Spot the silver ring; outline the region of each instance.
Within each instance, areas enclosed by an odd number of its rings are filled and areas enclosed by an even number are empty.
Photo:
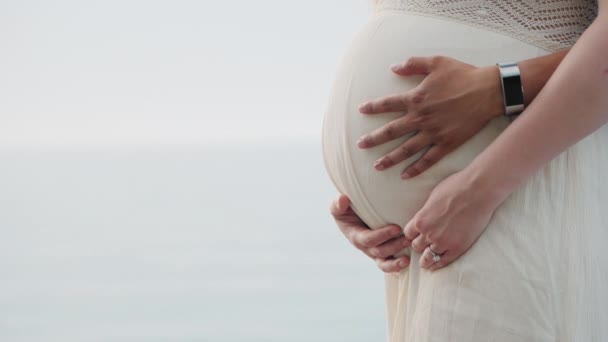
[[[435,252],[431,249],[430,245],[429,244],[428,249],[433,256],[432,260],[435,262],[437,262],[441,260],[441,257],[442,255]]]

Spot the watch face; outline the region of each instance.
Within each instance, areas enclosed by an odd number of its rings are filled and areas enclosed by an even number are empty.
[[[522,88],[520,76],[515,75],[513,76],[508,76],[503,78],[505,98],[506,105],[509,106],[515,105],[519,105],[524,103]]]

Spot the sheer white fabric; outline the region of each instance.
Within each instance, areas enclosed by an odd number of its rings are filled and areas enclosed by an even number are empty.
[[[501,32],[538,46],[550,51],[555,51],[570,47],[596,17],[598,5],[596,0],[479,0],[374,0],[376,10],[399,10],[441,17],[474,25],[490,30]]]
[[[420,342],[605,341],[608,333],[608,253],[603,253],[608,236],[608,182],[602,180],[608,172],[608,126],[604,126],[555,158],[512,194],[495,212],[487,228],[470,250],[448,267],[436,272],[425,271],[418,267],[419,254],[406,252],[412,256],[411,266],[398,273],[385,275],[389,341],[394,342]],[[360,114],[356,108],[363,101],[413,89],[423,78],[418,76],[398,77],[388,67],[411,56],[446,55],[474,65],[492,65],[498,61],[517,61],[550,53],[553,49],[538,46],[548,43],[568,47],[565,40],[547,38],[546,30],[525,31],[527,35],[537,38],[534,44],[511,34],[527,26],[510,31],[484,28],[436,12],[432,15],[399,7],[376,9],[374,14],[352,41],[337,72],[323,126],[322,141],[325,165],[337,189],[351,198],[355,210],[372,229],[390,223],[405,225],[421,206],[434,186],[445,177],[463,168],[509,125],[505,118],[497,118],[475,136],[422,174],[406,182],[399,178],[400,171],[419,157],[420,153],[392,168],[381,172],[374,170],[372,165],[375,160],[400,144],[410,136],[370,149],[362,150],[356,147],[356,138],[389,122],[404,113],[392,113],[370,116]],[[576,1],[525,1],[538,12],[554,3],[584,3]],[[494,10],[501,8],[496,1],[444,1],[427,1],[436,5],[465,3],[494,4]],[[572,43],[579,36],[562,27],[558,30]],[[588,7],[577,7],[579,16],[586,16]],[[395,1],[389,0],[379,5],[386,6]],[[514,16],[503,11],[502,17]]]

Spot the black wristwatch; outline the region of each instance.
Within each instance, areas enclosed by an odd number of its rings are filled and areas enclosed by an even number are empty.
[[[512,120],[524,110],[524,103],[523,88],[521,80],[520,73],[517,63],[496,63],[500,70],[501,82],[505,108],[505,116]]]

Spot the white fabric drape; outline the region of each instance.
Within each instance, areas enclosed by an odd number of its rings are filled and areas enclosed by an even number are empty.
[[[608,239],[608,182],[603,179],[608,173],[608,127],[603,127],[558,156],[517,190],[496,210],[487,229],[469,251],[447,268],[431,273],[418,267],[419,254],[412,254],[411,266],[399,273],[385,275],[389,341],[393,342],[468,341],[602,341],[608,338],[608,254],[603,252]],[[490,65],[500,61],[517,61],[551,53],[550,51],[512,37],[461,22],[397,10],[377,11],[352,42],[337,73],[323,127],[323,153],[327,170],[338,190],[350,197],[356,212],[374,229],[389,223],[406,224],[422,205],[433,187],[442,179],[464,167],[510,124],[505,118],[497,118],[470,140],[420,176],[404,181],[399,178],[400,171],[421,153],[386,171],[375,171],[372,165],[375,160],[400,144],[405,138],[367,150],[358,149],[355,143],[359,136],[383,125],[403,113],[368,116],[358,113],[357,106],[366,100],[413,89],[423,77],[398,77],[389,70],[389,65],[412,56],[445,55],[476,65]]]

